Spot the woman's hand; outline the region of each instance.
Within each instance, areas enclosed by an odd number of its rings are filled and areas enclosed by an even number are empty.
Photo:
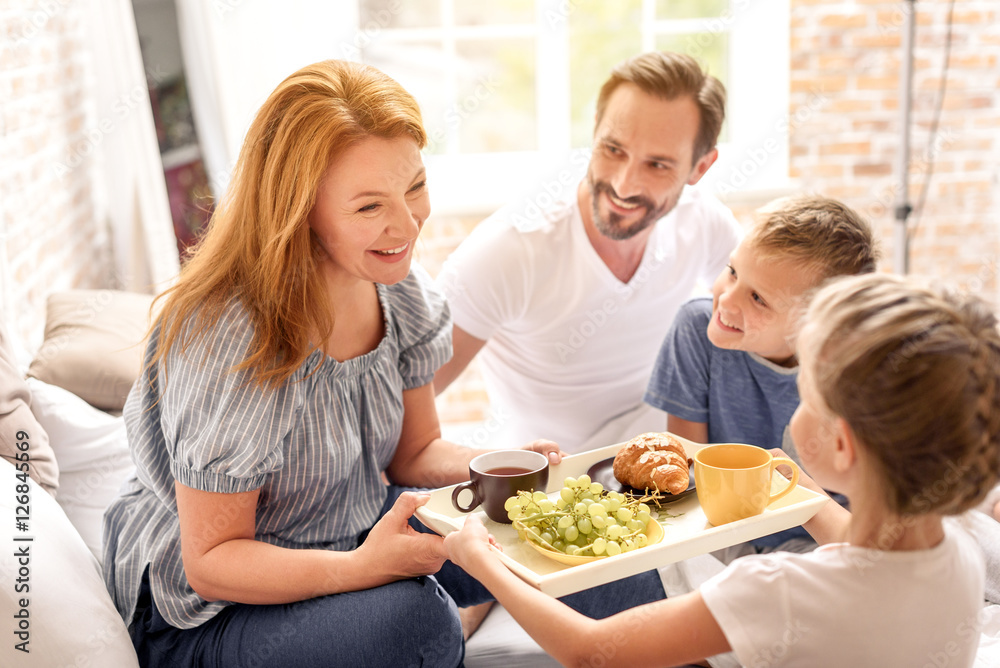
[[[538,439],[524,445],[521,449],[537,452],[546,456],[550,464],[559,464],[564,456],[567,456],[567,453],[563,452],[555,442],[544,439]]]
[[[398,498],[391,509],[374,525],[363,543],[355,552],[373,569],[383,573],[387,576],[386,582],[436,573],[448,557],[442,538],[436,535],[417,532],[407,523],[417,508],[428,502],[430,495],[404,492]]]
[[[488,552],[491,544],[500,549],[499,545],[489,533],[478,517],[471,515],[466,517],[462,530],[450,532],[444,539],[444,545],[447,551],[448,558],[454,563],[470,573],[476,570],[476,565],[483,562],[483,560],[495,558]]]

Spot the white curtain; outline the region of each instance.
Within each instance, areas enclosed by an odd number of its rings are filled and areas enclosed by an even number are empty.
[[[96,118],[106,120],[115,127],[102,135],[100,162],[95,178],[104,182],[95,184],[97,215],[107,218],[111,232],[117,281],[121,288],[133,291],[156,293],[167,287],[179,270],[178,254],[135,21],[130,0],[88,0],[88,33],[93,61],[96,111]]]
[[[276,85],[300,67],[329,58],[347,58],[356,53],[358,14],[356,0],[257,0],[253,3],[234,0],[175,0],[183,55],[186,83],[209,181],[216,199],[224,193],[246,131],[256,111]]]

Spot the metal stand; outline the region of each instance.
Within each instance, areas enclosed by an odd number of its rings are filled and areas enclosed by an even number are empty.
[[[909,270],[909,242],[907,221],[912,209],[909,199],[910,125],[911,107],[912,102],[913,54],[915,27],[916,0],[905,0],[904,9],[904,23],[902,37],[902,47],[901,72],[899,101],[902,139],[897,165],[899,189],[895,211],[894,246],[894,268],[898,274],[906,274]]]

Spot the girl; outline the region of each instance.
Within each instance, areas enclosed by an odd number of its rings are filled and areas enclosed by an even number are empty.
[[[465,480],[474,451],[442,440],[430,380],[450,354],[451,319],[444,301],[420,267],[411,265],[414,245],[431,208],[420,151],[427,141],[416,101],[394,81],[370,66],[328,60],[293,73],[270,95],[250,127],[228,193],[213,216],[210,228],[156,317],[146,352],[144,372],[130,393],[124,412],[136,473],[105,515],[104,578],[129,629],[142,666],[194,666],[459,665],[464,645],[455,604],[433,577],[446,559],[442,538],[410,529],[407,522],[427,497],[405,492],[395,501],[383,478],[401,486],[434,487]],[[556,444],[538,441],[529,446],[560,461]]]
[[[490,552],[487,532],[474,518],[444,540],[451,559],[481,581],[544,648],[565,665],[675,665],[698,661],[731,650],[745,666],[971,666],[978,641],[975,619],[982,604],[984,569],[981,553],[969,537],[941,521],[976,505],[1000,476],[1000,341],[996,319],[981,301],[952,296],[905,279],[876,274],[839,279],[821,290],[813,300],[798,338],[801,402],[791,421],[793,438],[816,485],[842,492],[850,499],[853,515],[831,502],[805,526],[823,547],[810,554],[778,553],[740,558],[697,591],[597,621],[583,618],[511,575]]]

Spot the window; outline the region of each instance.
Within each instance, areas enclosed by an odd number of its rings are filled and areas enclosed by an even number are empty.
[[[459,0],[360,0],[357,56],[397,79],[420,102],[429,138],[426,161],[438,212],[487,212],[584,161],[571,159],[573,150],[589,150],[597,92],[614,64],[643,50],[666,49],[691,54],[726,85],[729,96],[727,119],[720,142],[720,158],[705,180],[719,192],[783,187],[787,178],[788,46],[788,0],[497,0],[487,3]]]

